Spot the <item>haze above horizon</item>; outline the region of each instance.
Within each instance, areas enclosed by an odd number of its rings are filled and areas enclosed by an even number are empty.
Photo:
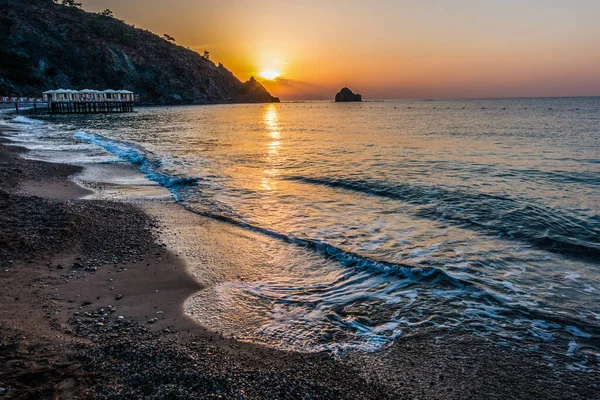
[[[459,0],[451,2],[439,0],[412,1],[404,0],[381,0],[368,3],[356,0],[331,0],[326,3],[315,0],[291,1],[257,0],[251,5],[241,0],[176,0],[167,2],[159,0],[83,0],[84,9],[95,12],[110,8],[118,18],[161,35],[165,33],[175,37],[177,43],[202,53],[209,50],[213,61],[222,63],[242,80],[255,76],[275,95],[285,100],[304,99],[329,99],[344,85],[370,99],[410,98],[529,97],[580,96],[600,95],[600,26],[596,21],[600,11],[600,3],[589,0],[560,1],[556,0],[494,1]]]

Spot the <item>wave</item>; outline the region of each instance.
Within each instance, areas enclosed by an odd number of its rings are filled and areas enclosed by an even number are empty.
[[[554,183],[559,185],[570,184],[583,184],[591,186],[596,186],[600,185],[600,174],[596,171],[590,170],[579,172],[560,170],[545,171],[538,169],[511,169],[499,171],[497,169],[485,167],[478,167],[477,172],[484,173],[492,177],[500,178],[513,177],[519,177],[519,179],[535,182],[545,181]],[[594,164],[593,160],[580,159],[575,161],[585,163]]]
[[[194,186],[199,182],[199,178],[179,177],[163,173],[159,171],[161,163],[159,159],[153,156],[151,152],[147,152],[132,144],[104,137],[100,135],[91,133],[84,131],[77,131],[73,137],[78,140],[99,146],[118,157],[135,165],[140,165],[139,171],[144,173],[147,178],[170,190],[177,201],[180,195],[177,189],[187,186]]]
[[[177,201],[189,211],[207,217],[225,222],[245,228],[288,243],[304,247],[313,251],[328,259],[334,259],[344,266],[389,275],[399,275],[407,278],[411,277],[416,280],[445,285],[463,287],[469,284],[452,277],[442,270],[434,267],[423,267],[377,260],[359,255],[355,253],[345,251],[326,242],[305,238],[297,238],[246,222],[241,218],[234,215],[217,214],[195,210],[184,203],[176,196]],[[150,179],[170,189],[198,184],[198,178],[184,178],[168,175],[157,171],[161,163],[158,159],[152,159],[153,155],[130,143],[107,138],[103,136],[83,131],[79,131],[74,134],[75,139],[99,146],[120,158],[136,165],[140,165],[140,170]]]
[[[180,202],[185,209],[195,214],[244,228],[284,242],[306,248],[327,259],[333,259],[346,267],[367,271],[371,273],[384,274],[390,276],[413,279],[419,282],[463,288],[474,284],[453,277],[441,269],[434,267],[426,267],[374,259],[341,249],[326,242],[312,239],[294,237],[244,221],[238,217],[219,214],[196,210],[185,204]]]
[[[419,323],[442,326],[460,323],[484,334],[495,334],[502,339],[506,334],[524,335],[528,326],[542,337],[562,337],[562,332],[600,336],[600,328],[574,317],[557,315],[546,311],[544,307],[531,308],[513,299],[510,293],[501,294],[484,282],[456,277],[441,268],[380,260],[347,251],[324,241],[292,236],[247,221],[230,210],[213,212],[194,209],[182,199],[181,187],[198,184],[198,179],[173,176],[161,171],[161,161],[153,154],[134,145],[83,131],[74,134],[75,139],[99,146],[120,158],[136,165],[150,179],[170,189],[178,203],[193,213],[241,227],[281,241],[302,247],[315,254],[345,267],[346,271],[335,285],[311,286],[297,296],[278,297],[285,289],[259,287],[253,296],[268,296],[270,290],[274,292],[273,301],[282,307],[311,307],[316,302],[327,302],[330,294],[341,287],[350,294],[354,289],[353,285],[359,280],[375,276],[394,283],[388,290],[413,291],[425,297],[437,307],[433,315],[419,315],[419,307],[406,306],[401,317],[394,317],[384,322],[409,330],[412,323],[411,315]],[[535,233],[544,229],[547,238],[561,231],[565,236],[576,230],[588,231],[591,236],[595,228],[546,208],[524,205],[518,201],[507,197],[409,185],[391,187],[376,183],[361,181],[293,177],[292,179],[306,183],[323,185],[401,200],[421,206],[417,212],[419,216],[438,220],[453,221],[464,226],[496,233],[501,232],[509,237],[522,239],[535,246],[556,250],[556,244],[543,242]],[[358,323],[339,311],[335,304],[330,314],[338,318],[335,323],[348,335],[366,336],[368,340],[377,339],[384,343],[394,338],[376,334],[379,327],[387,324],[375,324],[373,328],[357,329]],[[384,318],[387,312],[399,306],[394,303],[398,296],[394,291],[386,295],[368,297],[368,293],[359,298],[348,296],[348,306],[359,308],[370,302],[384,301],[379,317]],[[523,326],[505,327],[500,322],[515,319],[524,320]],[[585,337],[578,337],[584,344],[592,339]],[[587,245],[587,252],[599,250]],[[573,239],[583,241],[581,233]],[[392,299],[392,303],[385,303],[386,296]],[[569,242],[562,240],[559,245],[564,246]],[[323,325],[318,320],[316,326]],[[589,243],[595,239],[590,236]]]
[[[594,258],[600,258],[600,228],[592,217],[588,222],[563,214],[557,210],[526,203],[507,197],[461,191],[454,191],[442,188],[403,184],[392,186],[379,182],[330,178],[312,178],[300,176],[293,176],[286,179],[303,183],[354,191],[370,195],[383,197],[421,206],[416,212],[416,217],[454,223],[464,228],[484,231],[488,234],[505,238],[521,240],[537,248],[558,253]]]
[[[388,333],[378,334],[377,328],[393,326],[393,332],[409,332],[413,326],[427,326],[453,329],[457,326],[468,327],[483,336],[491,336],[503,341],[508,337],[520,340],[525,344],[568,340],[575,335],[587,347],[595,337],[600,336],[600,327],[575,315],[564,315],[550,311],[543,303],[536,307],[521,303],[509,294],[502,294],[480,281],[455,277],[441,268],[384,261],[356,254],[322,241],[291,236],[244,221],[238,217],[196,210],[180,202],[183,207],[193,213],[247,229],[287,243],[302,247],[326,259],[330,259],[345,267],[346,271],[333,281],[322,285],[307,281],[305,286],[296,281],[287,283],[280,281],[262,283],[253,289],[245,288],[245,293],[259,299],[267,299],[280,312],[289,312],[289,316],[281,317],[274,323],[268,323],[260,329],[266,336],[268,343],[277,342],[284,348],[296,349],[297,342],[301,342],[303,348],[308,343],[318,351],[329,350],[378,348],[397,337]],[[372,310],[378,323],[357,328],[360,324],[347,309],[360,308],[367,304],[371,306],[376,303],[380,305],[378,310]],[[324,324],[331,324],[344,331],[340,342],[319,343],[320,334],[311,334],[311,328],[320,333]],[[356,284],[378,276],[386,283],[385,288],[371,292],[363,286],[360,295],[355,295]],[[413,301],[408,303],[399,301],[403,292],[405,296],[417,293],[428,302],[431,311],[423,313],[421,307],[413,307]],[[326,313],[326,321],[321,320],[322,315],[314,316],[315,307]],[[287,329],[288,318],[296,318]],[[514,326],[504,321],[519,321]],[[290,338],[286,332],[296,330]],[[369,320],[369,316],[362,316],[361,320]]]
[[[23,116],[17,116],[12,119],[12,121],[17,123],[26,124],[36,125],[43,124],[44,122],[40,120],[31,119],[27,117]]]

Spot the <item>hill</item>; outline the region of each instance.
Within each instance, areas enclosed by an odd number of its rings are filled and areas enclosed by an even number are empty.
[[[113,17],[87,12],[78,8],[55,3],[51,0],[0,0],[0,94],[10,96],[41,96],[42,91],[55,88],[88,89],[126,88],[139,94],[143,104],[203,104],[237,102],[278,102],[254,77],[243,83],[221,64],[217,65],[200,54],[171,42],[149,31],[133,27]]]

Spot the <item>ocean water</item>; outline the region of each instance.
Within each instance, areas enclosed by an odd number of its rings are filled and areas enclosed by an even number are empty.
[[[526,351],[543,351],[549,360],[565,358],[570,369],[598,369],[600,362],[600,98],[567,98],[559,99],[535,99],[368,102],[342,105],[329,102],[141,108],[137,113],[81,116],[33,117],[10,121],[26,129],[16,138],[34,150],[32,155],[81,164],[122,162],[136,164],[147,177],[169,188],[175,200],[189,211],[237,226],[265,238],[254,243],[271,255],[253,279],[217,281],[185,303],[189,314],[208,327],[245,340],[296,351],[374,351],[395,340],[422,330],[450,331],[481,336],[499,345]],[[251,261],[252,248],[242,249]]]

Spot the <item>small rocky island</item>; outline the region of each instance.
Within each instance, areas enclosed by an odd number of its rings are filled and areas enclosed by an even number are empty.
[[[360,94],[356,94],[352,92],[353,91],[346,87],[344,87],[341,91],[336,94],[335,98],[335,102],[360,102],[362,101],[362,97]]]

